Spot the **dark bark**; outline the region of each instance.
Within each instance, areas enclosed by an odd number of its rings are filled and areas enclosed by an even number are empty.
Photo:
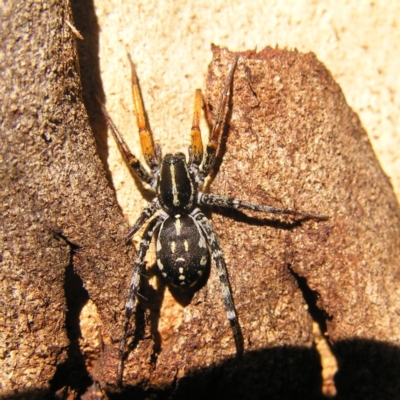
[[[78,314],[85,301],[85,293],[73,270],[78,271],[83,279],[83,285],[96,305],[107,327],[103,335],[103,352],[108,355],[112,337],[119,337],[124,293],[134,249],[123,245],[126,227],[114,195],[107,182],[103,166],[97,154],[95,142],[83,102],[75,37],[65,20],[72,21],[69,4],[58,2],[14,2],[6,3],[1,30],[3,60],[1,66],[2,82],[1,122],[2,240],[2,264],[1,273],[3,305],[1,309],[2,353],[2,396],[25,392],[29,398],[40,398],[67,385],[75,388],[81,384],[79,375],[74,382],[74,372],[66,369],[63,377],[59,374],[67,364],[83,364],[71,362],[70,357],[81,358],[77,344],[79,333]],[[66,306],[73,307],[74,300],[78,300],[74,310],[76,314],[66,322]]]

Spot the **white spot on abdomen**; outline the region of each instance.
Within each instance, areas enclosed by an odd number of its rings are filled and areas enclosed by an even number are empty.
[[[181,234],[181,222],[179,218],[176,218],[175,225],[177,237],[178,236]]]
[[[201,248],[206,248],[206,242],[204,237],[203,236],[202,234],[200,237],[200,239],[198,245]]]
[[[230,310],[231,311],[227,311],[227,319],[229,320],[233,320],[237,317],[236,316],[235,312]]]

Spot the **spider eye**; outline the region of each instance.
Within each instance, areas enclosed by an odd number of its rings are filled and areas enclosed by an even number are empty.
[[[164,160],[163,158],[163,163],[170,165],[186,163],[186,155],[180,152],[179,153],[173,154],[169,154],[165,155]]]

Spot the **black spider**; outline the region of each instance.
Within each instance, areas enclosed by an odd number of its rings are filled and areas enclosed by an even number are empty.
[[[151,134],[147,128],[143,107],[133,63],[129,55],[132,72],[132,88],[134,105],[141,145],[145,160],[152,172],[147,171],[136,157],[131,152],[116,128],[104,107],[102,109],[121,151],[134,172],[140,180],[150,185],[155,194],[154,198],[143,210],[140,216],[127,235],[127,242],[147,222],[140,244],[139,249],[134,265],[128,296],[125,307],[126,313],[123,336],[119,348],[118,382],[122,382],[123,365],[124,355],[131,315],[137,303],[140,280],[145,267],[144,259],[153,235],[158,232],[156,247],[157,257],[157,265],[162,275],[171,286],[185,288],[194,286],[210,265],[210,255],[214,259],[220,281],[227,316],[233,332],[237,353],[243,353],[243,342],[235,308],[228,280],[226,265],[217,238],[209,220],[201,211],[201,206],[216,206],[231,209],[245,209],[268,213],[297,215],[318,220],[328,219],[325,216],[271,206],[252,204],[233,198],[212,194],[203,193],[200,189],[212,169],[220,143],[226,105],[233,79],[234,73],[239,57],[234,58],[222,92],[215,125],[214,125],[204,154],[199,125],[202,103],[201,90],[196,90],[193,122],[191,132],[191,143],[188,162],[183,153],[167,154],[162,158],[160,149],[154,146]]]

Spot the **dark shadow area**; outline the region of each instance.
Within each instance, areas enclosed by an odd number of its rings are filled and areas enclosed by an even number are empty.
[[[117,393],[108,392],[109,400],[173,399],[210,400],[216,399],[243,400],[320,400],[327,399],[320,394],[321,386],[319,356],[315,350],[291,347],[280,347],[245,354],[241,359],[231,359],[219,365],[210,366],[185,376],[164,390],[149,389],[144,386],[149,383],[144,381],[143,386],[132,387],[126,386]],[[356,339],[337,342],[333,347],[339,363],[339,371],[335,378],[338,393],[334,400],[400,400],[400,381],[398,377],[400,369],[400,348],[383,342]],[[9,400],[67,398],[53,395],[50,391],[33,390],[15,395],[6,395],[1,398]]]
[[[396,400],[400,399],[400,348],[392,345],[384,343],[367,340],[354,340],[341,341],[333,344],[333,350],[338,361],[339,369],[335,377],[335,381],[338,392],[337,400],[356,400],[360,399],[392,400]]]
[[[54,393],[49,390],[41,389],[43,390],[35,390],[27,391],[16,394],[3,394],[1,398],[3,400],[24,400],[31,399],[52,400],[58,400],[59,398],[60,397],[56,397]]]
[[[64,289],[67,309],[65,322],[67,335],[70,343],[68,348],[66,361],[58,365],[52,380],[50,382],[50,387],[52,392],[58,392],[59,395],[68,394],[68,390],[71,389],[75,391],[80,395],[84,394],[89,386],[93,383],[86,368],[85,360],[80,350],[79,341],[81,336],[80,323],[80,314],[83,307],[89,299],[88,292],[84,289],[82,279],[74,272],[73,265],[73,258],[75,253],[78,249],[78,247],[68,242],[71,248],[70,264],[65,271]]]
[[[281,219],[279,218],[260,218],[259,216],[255,216],[249,215],[244,212],[235,209],[221,208],[223,207],[202,206],[203,210],[208,210],[215,213],[232,220],[250,225],[257,226],[267,226],[278,229],[287,230],[291,230],[295,228],[300,226],[304,222],[312,218],[301,216],[297,216],[281,215]],[[258,212],[254,212],[254,214],[262,215],[262,213]],[[291,221],[284,221],[284,219],[290,219]],[[278,215],[270,213],[271,216]],[[252,211],[247,211],[250,213]]]
[[[307,283],[307,279],[301,276],[295,272],[292,268],[290,264],[287,264],[287,267],[296,280],[297,284],[303,295],[304,300],[308,306],[308,311],[314,321],[318,323],[321,332],[323,333],[327,332],[327,326],[326,321],[333,319],[325,311],[317,306],[317,303],[319,296],[318,292],[313,290],[309,287]]]
[[[131,323],[135,328],[128,340],[124,355],[124,359],[134,350],[145,336],[146,320],[146,310],[149,310],[150,331],[153,342],[153,350],[151,360],[149,360],[150,363],[155,364],[159,353],[161,349],[161,338],[158,329],[160,318],[160,312],[162,303],[164,298],[165,286],[158,280],[157,289],[154,289],[149,283],[149,279],[156,274],[155,265],[145,271],[141,279],[139,293],[140,293],[140,297],[134,317],[132,319]]]
[[[162,391],[148,390],[138,387],[125,387],[121,393],[109,395],[112,400],[153,398],[162,399],[232,399],[321,400],[326,398],[321,394],[321,385],[319,355],[315,350],[289,347],[283,347],[248,353],[241,359],[231,359],[220,365],[200,370],[177,381],[174,386]],[[400,400],[400,381],[397,376],[400,369],[400,348],[389,344],[363,340],[355,340],[336,343],[334,350],[340,362],[339,371],[335,379],[338,391],[337,400],[347,399],[362,400],[378,399],[387,400]]]
[[[100,74],[99,43],[99,28],[93,0],[71,0],[71,7],[75,26],[82,35],[84,40],[76,39],[78,53],[82,90],[83,101],[87,111],[90,125],[94,134],[98,154],[104,167],[110,187],[114,190],[109,169],[107,162],[108,155],[107,136],[107,124],[102,114],[100,106],[95,98],[97,97],[104,103],[104,92]]]
[[[247,353],[243,357],[230,359],[220,365],[200,370],[177,381],[175,385],[164,392],[156,391],[143,391],[139,388],[127,388],[120,394],[110,394],[110,399],[125,399],[134,398],[141,399],[153,397],[159,399],[219,399],[304,399],[312,400],[323,399],[320,390],[321,384],[319,358],[317,353],[313,350],[285,347]]]

